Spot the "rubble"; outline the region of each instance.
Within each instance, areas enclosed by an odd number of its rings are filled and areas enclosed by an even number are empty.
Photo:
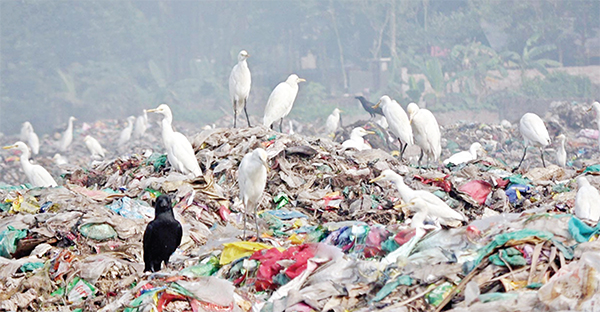
[[[515,126],[460,123],[442,128],[443,159],[457,151],[467,149],[474,142],[480,142],[488,154],[460,166],[415,167],[418,150],[407,153],[408,162],[399,161],[397,140],[389,138],[383,127],[371,122],[361,122],[339,129],[334,140],[319,136],[316,127],[304,126],[315,133],[287,135],[260,127],[235,129],[212,128],[196,132],[183,128],[177,130],[188,133],[204,175],[193,179],[170,170],[155,126],[150,128],[144,139],[131,142],[131,154],[110,154],[102,160],[92,160],[81,139],[90,133],[108,147],[116,147],[120,130],[112,120],[76,128],[68,165],[54,165],[50,138],[45,137],[35,161],[50,170],[61,186],[53,188],[30,188],[25,182],[16,154],[2,153],[0,195],[0,311],[363,311],[478,311],[491,310],[522,311],[597,310],[600,303],[598,258],[600,225],[572,216],[577,185],[574,179],[584,173],[597,189],[600,184],[600,156],[595,139],[575,135],[584,127],[592,127],[581,104],[555,103],[547,120],[562,126],[550,134],[564,133],[567,137],[567,167],[549,165],[544,169],[533,151],[518,171],[512,172],[522,155],[522,140]],[[368,183],[387,168],[400,173],[411,188],[431,191],[470,220],[457,228],[411,227],[411,213],[395,207],[402,202],[394,185]],[[143,272],[142,237],[146,225],[153,217],[152,201],[163,192],[173,195],[175,217],[183,225],[183,240],[167,267],[153,274]],[[258,210],[263,237],[241,242],[244,210],[238,197],[237,170],[243,155],[257,147],[264,147],[269,157],[268,183]],[[382,146],[368,150],[342,150],[341,144],[356,125],[376,132],[364,138]],[[13,144],[17,137],[2,137],[3,143]]]

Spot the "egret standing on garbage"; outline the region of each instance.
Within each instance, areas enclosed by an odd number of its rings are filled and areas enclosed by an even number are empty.
[[[149,112],[155,112],[163,115],[162,126],[162,135],[163,143],[167,151],[167,157],[172,167],[176,170],[184,174],[192,173],[196,177],[202,175],[201,169],[197,160],[192,146],[189,140],[181,133],[174,131],[172,127],[172,113],[169,106],[166,104],[161,104],[155,109],[146,110]]]
[[[282,124],[283,120],[290,112],[292,108],[298,92],[298,83],[306,80],[298,77],[296,74],[291,74],[287,79],[287,80],[278,84],[269,96],[267,104],[265,108],[263,123],[265,127],[271,127],[275,121],[280,120],[280,132],[282,132]]]
[[[238,172],[238,181],[240,193],[240,198],[244,205],[245,210],[244,217],[244,224],[243,239],[246,240],[245,231],[246,233],[247,214],[253,211],[255,220],[257,235],[257,239],[260,238],[260,233],[258,224],[257,213],[258,206],[266,185],[268,169],[267,154],[265,150],[261,148],[258,148],[244,156],[240,164]]]
[[[330,135],[336,131],[340,124],[340,113],[342,112],[339,108],[335,108],[332,112],[328,117],[326,121],[326,129],[327,135]]]
[[[550,144],[550,138],[547,130],[542,119],[537,115],[533,113],[526,113],[521,117],[519,127],[520,132],[524,139],[525,143],[524,154],[516,169],[520,168],[522,163],[525,158],[527,149],[529,145],[531,145],[539,147],[543,166],[545,167],[545,162],[543,156],[543,148]]]
[[[149,271],[155,272],[161,269],[162,261],[167,266],[171,255],[177,248],[180,245],[183,233],[181,224],[175,219],[171,204],[171,199],[166,195],[160,195],[157,199],[155,205],[155,218],[147,225],[143,237],[144,262],[145,266],[144,272]]]
[[[556,151],[556,158],[557,164],[561,166],[561,167],[565,167],[566,165],[567,156],[566,152],[565,147],[566,136],[563,134],[561,134],[556,137],[558,143],[558,147]]]
[[[400,159],[403,160],[403,155],[407,146],[414,144],[413,137],[413,133],[409,119],[406,113],[397,101],[392,101],[390,97],[385,94],[374,107],[375,109],[381,106],[381,108],[388,124],[388,126],[391,131],[396,137],[400,146]]]
[[[482,146],[479,142],[475,142],[471,144],[471,145],[468,151],[462,151],[454,154],[448,158],[443,161],[444,165],[452,164],[456,166],[474,160],[476,160],[479,155],[486,152],[485,151]]]
[[[88,135],[84,138],[84,142],[86,146],[90,152],[92,157],[99,156],[103,158],[105,157],[105,153],[104,150],[101,145],[96,139],[89,135]]]
[[[436,205],[428,201],[421,197],[417,196],[405,205],[401,205],[410,207],[412,211],[416,212],[416,214],[422,213],[428,218],[435,222],[445,226],[456,227],[461,226],[463,221],[468,221],[466,217],[459,212],[451,208],[442,201]],[[424,220],[419,220],[422,218],[417,218],[421,224]],[[416,221],[414,217],[412,222]]]
[[[133,116],[128,116],[127,121],[128,125],[121,131],[118,142],[118,146],[120,147],[122,146],[130,140],[132,134],[134,123],[137,117]]]
[[[39,138],[37,134],[35,133],[33,128],[30,122],[27,121],[23,123],[23,124],[21,132],[22,136],[24,134],[29,147],[30,147],[33,154],[36,155],[39,153],[39,146],[40,148]],[[24,131],[25,133],[22,132]]]
[[[342,143],[343,150],[353,148],[359,151],[366,150],[373,148],[369,144],[365,142],[364,136],[375,133],[371,131],[368,131],[361,127],[357,127],[352,130],[350,135],[350,139],[347,140]]]
[[[438,219],[440,224],[449,225],[455,225],[457,221],[467,221],[466,217],[448,206],[444,201],[434,194],[424,190],[413,190],[405,184],[402,176],[389,169],[385,169],[377,178],[370,180],[370,184],[378,181],[390,181],[396,186],[402,200],[406,204],[416,206],[417,210],[426,211],[428,216]]]
[[[575,202],[575,206],[573,211],[576,216],[581,219],[585,219],[593,221],[595,223],[600,220],[600,194],[598,190],[593,186],[589,182],[586,177],[582,176],[577,178],[577,181],[579,188],[576,195]]]
[[[234,128],[236,127],[237,117],[238,113],[243,109],[248,123],[248,127],[251,127],[246,107],[247,101],[251,87],[251,74],[246,60],[250,56],[244,49],[238,53],[238,62],[232,69],[229,79],[229,91],[231,100],[233,104],[234,118]]]
[[[29,160],[30,153],[28,146],[23,142],[19,141],[14,144],[9,146],[4,146],[3,149],[10,149],[14,148],[22,152],[20,159],[21,165],[24,172],[27,178],[31,184],[35,187],[52,187],[57,186],[56,182],[47,170],[41,166],[32,164]]]
[[[69,116],[68,124],[67,128],[62,135],[61,139],[59,143],[59,149],[61,152],[65,152],[68,148],[72,142],[73,138],[73,123],[76,119],[75,117],[71,116],[70,118]]]
[[[411,103],[407,106],[407,110],[409,117],[409,121],[411,125],[414,137],[415,144],[421,148],[421,154],[418,162],[419,167],[424,154],[428,156],[428,161],[432,160],[436,163],[438,161],[441,153],[441,135],[439,126],[435,117],[428,109],[421,109],[416,103]]]
[[[144,108],[143,112],[144,113],[136,118],[134,129],[133,132],[133,137],[137,139],[141,139],[148,127],[148,121],[147,112]]]

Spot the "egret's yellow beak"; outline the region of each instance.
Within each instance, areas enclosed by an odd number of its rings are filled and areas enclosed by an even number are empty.
[[[398,204],[393,206],[394,209],[399,209],[407,207],[412,205],[412,203],[401,203],[403,204]]]
[[[3,149],[9,149],[14,148],[17,146],[15,145],[10,145],[8,146],[4,146]]]
[[[144,111],[148,112],[155,112],[158,110],[156,109],[149,109]]]
[[[268,161],[262,161],[262,163],[265,167],[267,171],[268,174],[270,172],[270,168],[267,162]]]
[[[304,82],[307,81],[303,78],[298,78],[298,82]]]
[[[380,175],[380,176],[377,177],[370,180],[369,183],[373,183],[378,181],[384,178]]]
[[[376,132],[372,131],[365,131],[369,134],[376,134]]]
[[[381,99],[377,104],[372,107],[373,109],[377,109],[380,105],[381,103]]]
[[[343,110],[339,109],[339,111],[340,113],[345,112]]]
[[[593,107],[589,107],[591,108],[587,109],[587,112],[589,112],[593,110]]]

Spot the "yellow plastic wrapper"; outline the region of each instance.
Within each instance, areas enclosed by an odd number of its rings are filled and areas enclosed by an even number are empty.
[[[256,251],[264,249],[269,249],[275,247],[265,244],[256,242],[252,242],[240,241],[241,242],[224,243],[224,249],[222,253],[219,261],[220,265],[224,265],[229,263],[240,258],[251,255]]]
[[[305,237],[303,236],[301,237],[294,233],[288,238],[291,242],[293,244],[298,245],[303,243],[305,239]]]

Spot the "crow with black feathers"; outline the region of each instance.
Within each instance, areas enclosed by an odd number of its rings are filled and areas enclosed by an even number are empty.
[[[171,199],[166,195],[162,195],[157,198],[155,205],[155,218],[148,224],[144,233],[143,240],[144,259],[145,267],[144,271],[150,271],[155,272],[160,270],[162,262],[165,261],[165,267],[168,263],[170,256],[176,249],[180,245],[182,237],[182,225],[174,218],[174,214],[171,205]]]
[[[361,103],[362,107],[371,115],[371,118],[373,118],[378,114],[382,116],[384,116],[383,112],[381,107],[374,108],[372,107],[376,105],[375,104],[370,102],[365,98],[362,96],[356,96],[355,99],[358,99]]]

